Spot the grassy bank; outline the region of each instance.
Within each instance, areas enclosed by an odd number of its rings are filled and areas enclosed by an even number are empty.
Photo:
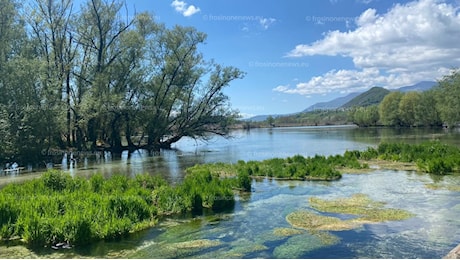
[[[196,171],[186,177],[182,184],[173,187],[159,177],[140,175],[133,179],[120,175],[105,179],[99,174],[93,176],[89,179],[84,179],[80,177],[73,178],[64,172],[51,171],[44,174],[41,178],[27,181],[20,184],[9,184],[0,191],[0,238],[5,239],[21,239],[26,243],[33,246],[51,245],[60,242],[65,242],[75,245],[83,245],[96,240],[105,240],[116,239],[128,234],[154,225],[158,216],[190,211],[197,211],[207,208],[218,210],[230,208],[234,206],[234,196],[233,189],[239,189],[237,179],[221,179],[216,175],[206,171]]]

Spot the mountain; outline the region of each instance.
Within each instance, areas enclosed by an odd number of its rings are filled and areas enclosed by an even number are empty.
[[[301,112],[300,113],[311,112],[317,110],[330,110],[340,108],[346,108],[356,106],[365,106],[376,105],[380,103],[383,99],[390,91],[381,87],[374,87],[369,90],[365,92],[361,93],[357,92],[355,93],[351,93],[346,96],[337,98],[327,102],[322,102],[316,103],[310,106]],[[437,82],[431,81],[422,81],[418,83],[413,85],[407,86],[392,90],[393,91],[407,92],[412,91],[418,91],[422,92],[428,90],[437,85]],[[243,121],[251,121],[256,122],[265,121],[270,115],[269,115],[259,115],[246,119]],[[292,113],[290,114],[281,115],[279,114],[271,115],[271,116],[275,118],[297,114],[299,113]]]
[[[414,85],[402,87],[395,90],[395,91],[406,92],[413,91],[417,91],[421,92],[426,91],[437,85],[437,82],[431,81],[422,81]]]
[[[376,105],[380,103],[383,99],[390,91],[384,88],[380,87],[374,87],[359,95],[348,102],[342,106],[340,107],[345,108],[347,108],[357,106],[363,106],[363,107],[367,106]]]
[[[337,98],[330,101],[326,102],[315,103],[315,104],[302,111],[303,112],[309,112],[317,110],[330,110],[338,108],[342,106],[354,98],[361,94],[362,93],[355,92],[357,93],[351,93],[346,96]]]

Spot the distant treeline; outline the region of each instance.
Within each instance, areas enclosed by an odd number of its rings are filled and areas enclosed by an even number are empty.
[[[318,110],[286,116],[274,117],[270,116],[264,122],[247,122],[243,125],[248,128],[253,127],[286,126],[295,125],[331,125],[354,124],[362,127],[375,126],[408,127],[439,127],[444,125],[450,127],[456,127],[460,122],[460,70],[453,70],[451,74],[444,76],[433,89],[423,92],[391,92],[385,96],[381,102],[377,105],[365,106],[357,106],[349,108],[341,108],[332,110]]]

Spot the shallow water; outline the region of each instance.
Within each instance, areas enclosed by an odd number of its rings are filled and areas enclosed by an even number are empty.
[[[460,176],[446,176],[442,178],[433,178],[426,174],[402,171],[376,170],[369,174],[347,174],[339,181],[327,182],[275,181],[269,180],[253,181],[253,193],[238,198],[234,210],[222,213],[208,212],[199,216],[170,217],[161,221],[157,227],[134,234],[119,241],[101,242],[82,248],[54,251],[48,248],[31,250],[13,243],[0,246],[0,258],[33,258],[37,257],[52,258],[90,257],[105,258],[130,257],[137,258],[351,258],[441,258],[460,242],[460,192],[442,188],[448,185],[460,185]],[[120,171],[131,176],[139,173],[162,174],[174,183],[183,179],[183,169],[196,163],[213,162],[235,162],[239,160],[260,160],[275,157],[285,157],[300,154],[305,156],[339,154],[347,150],[362,149],[376,145],[381,141],[394,141],[417,142],[436,139],[460,146],[459,132],[446,133],[442,130],[423,130],[365,129],[328,127],[324,128],[296,128],[254,129],[249,132],[236,131],[232,140],[217,138],[207,143],[200,143],[185,138],[175,145],[176,151],[162,151],[159,155],[151,156],[142,151],[116,159],[89,163],[84,167],[73,169],[71,174],[85,176],[98,172],[110,175]],[[347,231],[304,233],[290,236],[277,236],[272,233],[276,228],[291,228],[285,219],[289,213],[300,210],[311,210],[307,199],[312,196],[328,199],[350,196],[357,193],[365,193],[373,200],[385,202],[387,207],[404,209],[414,214],[413,218],[402,221],[369,224]],[[441,188],[437,190],[428,189],[425,185],[436,182]],[[320,213],[343,218],[351,218],[345,215]],[[16,177],[7,176],[0,179],[10,180]],[[19,175],[23,180],[28,175]]]

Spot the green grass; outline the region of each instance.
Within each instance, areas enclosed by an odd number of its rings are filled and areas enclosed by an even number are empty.
[[[106,180],[99,173],[87,180],[80,177],[73,178],[68,174],[57,171],[51,171],[44,174],[41,178],[27,181],[20,184],[9,184],[0,191],[0,238],[5,239],[21,238],[25,243],[34,246],[42,246],[60,242],[66,242],[76,245],[83,245],[96,240],[106,240],[117,239],[129,233],[144,229],[155,224],[158,216],[208,208],[215,210],[221,210],[233,207],[234,203],[233,187],[238,184],[233,179],[225,179],[221,180],[218,176],[207,171],[198,171],[187,176],[183,183],[174,187],[169,185],[162,178],[145,175],[139,175],[132,179],[118,174]]]

